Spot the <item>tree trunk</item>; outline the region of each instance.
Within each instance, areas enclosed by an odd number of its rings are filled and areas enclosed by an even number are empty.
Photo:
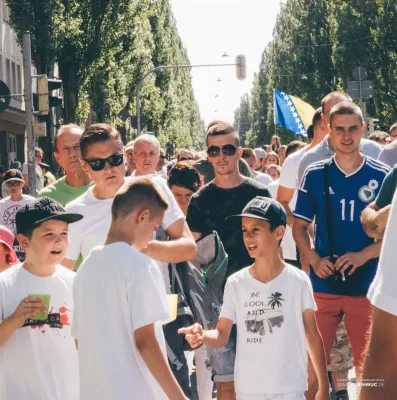
[[[76,117],[76,113],[78,105],[79,93],[79,87],[80,79],[73,65],[67,62],[65,63],[59,60],[59,67],[60,79],[62,79],[63,93],[63,118],[65,124],[70,123],[77,123]]]

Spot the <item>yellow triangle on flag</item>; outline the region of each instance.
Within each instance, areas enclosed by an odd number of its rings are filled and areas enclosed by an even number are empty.
[[[290,97],[294,104],[301,118],[305,128],[306,130],[310,124],[311,126],[313,116],[315,112],[315,109],[309,104],[300,99],[300,98],[290,95]]]

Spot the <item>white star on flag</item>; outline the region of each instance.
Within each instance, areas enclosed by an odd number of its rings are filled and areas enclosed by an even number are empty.
[[[293,115],[295,118],[299,115],[296,111],[295,112],[294,110]]]

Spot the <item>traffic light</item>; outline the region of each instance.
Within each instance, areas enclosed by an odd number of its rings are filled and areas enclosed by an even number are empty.
[[[52,107],[57,107],[62,105],[62,98],[58,96],[51,96],[51,92],[58,89],[62,88],[62,80],[54,79],[48,79],[47,75],[38,75],[37,80],[38,78],[38,113],[41,115],[47,115]]]
[[[243,55],[239,55],[237,56],[236,57],[236,63],[235,61],[236,69],[236,76],[238,80],[242,80],[246,79],[247,72],[246,71],[246,57]]]

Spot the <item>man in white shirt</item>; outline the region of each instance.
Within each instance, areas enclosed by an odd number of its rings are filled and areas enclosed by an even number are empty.
[[[72,269],[80,253],[86,258],[93,247],[101,244],[105,239],[111,223],[111,206],[115,195],[124,182],[125,176],[123,146],[120,135],[117,130],[105,124],[95,124],[85,130],[81,138],[80,145],[83,168],[91,177],[95,184],[84,194],[67,205],[67,210],[79,210],[84,215],[84,219],[78,223],[69,232],[69,248],[62,264],[68,268]],[[165,185],[161,187],[165,193],[170,204],[162,224],[170,239],[167,243],[154,240],[148,243],[143,252],[150,257],[158,261],[171,262],[178,262],[195,259],[196,251],[195,242],[185,221],[183,214],[169,189]]]
[[[397,380],[395,379],[397,375],[397,338],[396,334],[397,330],[397,293],[396,289],[397,281],[397,272],[396,265],[397,249],[395,245],[395,240],[397,236],[397,195],[395,194],[393,200],[388,222],[384,237],[377,273],[373,282],[368,292],[368,297],[373,306],[371,334],[362,376],[363,381],[376,377],[383,378],[376,387],[362,387],[360,394],[360,400],[385,400],[397,398]]]
[[[301,268],[299,261],[297,259],[297,252],[295,243],[292,236],[292,232],[291,227],[287,224],[285,232],[282,243],[283,256],[286,262],[299,268]],[[293,162],[289,162],[291,158],[294,159],[300,157],[295,157],[297,153],[302,153],[305,149],[306,144],[302,142],[298,141],[292,141],[287,147],[286,154],[286,158],[283,165],[282,170],[284,170],[284,178],[287,172],[284,169],[284,165],[288,162],[287,166],[293,165]],[[269,184],[268,188],[271,194],[272,198],[276,199],[278,195],[278,191],[280,190],[280,186],[281,178]],[[297,195],[295,190],[292,200],[289,202],[289,206],[293,208],[295,207]],[[288,168],[288,175],[285,179],[289,179],[291,182],[291,177],[293,177],[295,170]]]

